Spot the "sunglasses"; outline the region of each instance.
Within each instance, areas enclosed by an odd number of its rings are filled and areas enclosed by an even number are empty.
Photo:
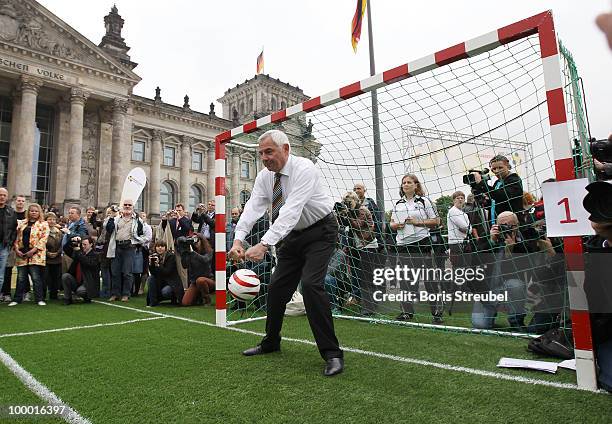
[[[130,204],[123,204],[123,206],[125,206],[130,207],[134,205]]]

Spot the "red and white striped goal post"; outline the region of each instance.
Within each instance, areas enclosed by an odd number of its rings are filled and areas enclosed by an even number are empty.
[[[537,34],[539,39],[552,143],[556,180],[561,181],[576,179],[575,175],[564,98],[558,45],[552,14],[549,10],[431,54],[329,92],[218,134],[215,140],[215,156],[216,246],[215,261],[216,293],[216,323],[220,326],[227,326],[225,212],[225,163],[226,159],[225,144],[239,135],[253,132],[269,124],[281,122],[301,113],[313,111],[420,74],[442,66],[492,50],[500,46]],[[582,259],[583,248],[580,236],[564,237],[564,250],[567,257],[567,272],[573,333],[575,348],[577,383],[579,387],[597,389],[596,371],[588,306],[584,290],[584,263]]]

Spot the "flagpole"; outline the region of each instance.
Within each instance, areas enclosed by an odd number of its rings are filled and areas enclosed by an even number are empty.
[[[380,132],[378,107],[377,94],[376,89],[371,91],[372,112],[373,132],[373,140],[376,190],[376,201],[381,213],[381,219],[385,219],[384,178],[382,166]],[[366,6],[367,12],[369,49],[370,69],[370,76],[376,75],[375,65],[373,39],[372,30],[371,7],[371,0],[367,0]]]

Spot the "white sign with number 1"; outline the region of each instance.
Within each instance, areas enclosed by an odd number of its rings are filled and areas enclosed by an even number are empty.
[[[585,210],[583,206],[583,200],[587,193],[585,188],[589,183],[587,178],[549,183],[542,184],[542,190],[544,203],[547,237],[575,236],[588,235],[595,234],[588,219],[590,213]]]

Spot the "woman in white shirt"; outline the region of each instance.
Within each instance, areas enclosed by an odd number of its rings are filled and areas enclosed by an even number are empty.
[[[454,267],[467,267],[466,258],[467,252],[465,248],[468,235],[471,230],[468,216],[463,210],[465,203],[465,194],[459,190],[452,194],[453,205],[449,210],[447,216],[448,242],[450,253],[450,261]]]
[[[397,232],[396,242],[398,255],[398,263],[402,269],[406,266],[413,269],[426,268],[431,265],[431,245],[429,229],[437,227],[441,222],[432,203],[424,194],[424,189],[415,174],[407,174],[402,179],[399,193],[401,198],[395,205],[392,211],[390,223],[391,228]],[[414,314],[414,308],[413,301],[407,300],[400,302],[401,312],[395,319],[404,321],[412,319]],[[399,280],[401,290],[408,293],[413,293],[414,299],[418,298],[417,294],[420,281],[407,281],[403,278]]]

